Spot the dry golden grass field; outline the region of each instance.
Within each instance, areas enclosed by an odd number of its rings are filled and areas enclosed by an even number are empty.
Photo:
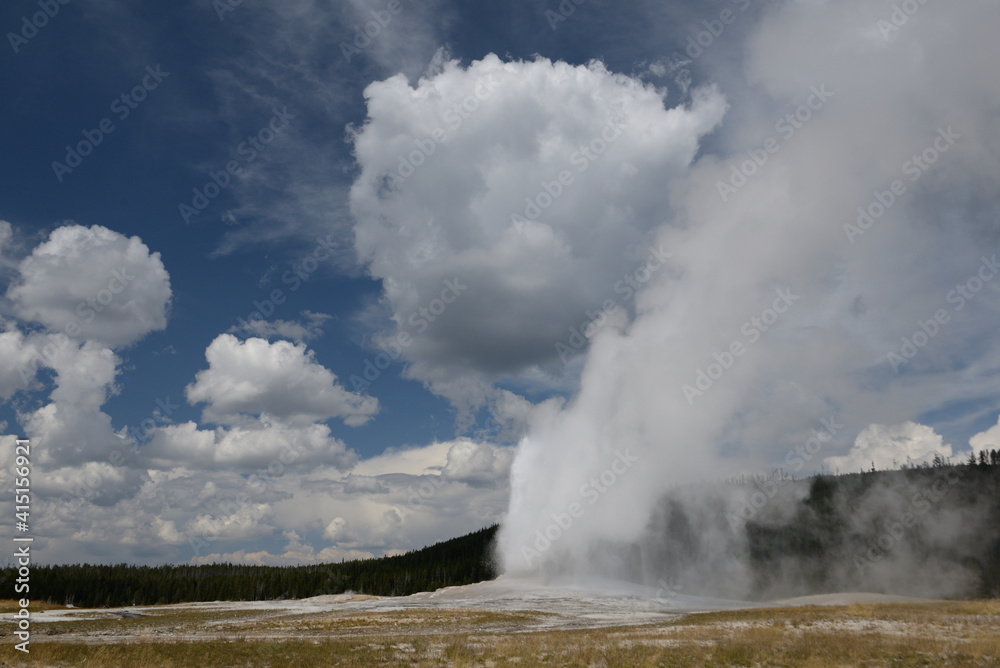
[[[563,606],[542,605],[536,610],[443,601],[401,605],[390,599],[347,595],[298,606],[298,602],[195,604],[100,610],[68,610],[55,605],[33,613],[29,656],[14,649],[11,600],[0,605],[3,615],[0,666],[95,666],[106,667],[339,666],[365,668],[376,666],[811,666],[1000,666],[1000,601],[855,603],[850,605],[774,607],[677,614],[668,611],[629,615],[626,601],[607,606],[593,597]]]

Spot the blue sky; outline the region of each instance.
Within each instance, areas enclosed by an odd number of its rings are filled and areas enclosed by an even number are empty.
[[[354,167],[349,146],[342,141],[348,124],[365,120],[364,86],[400,71],[419,74],[442,45],[465,63],[494,51],[516,59],[540,54],[578,64],[600,57],[613,69],[629,71],[650,55],[611,39],[604,21],[622,19],[617,8],[593,3],[551,29],[542,4],[525,3],[485,8],[463,3],[403,3],[395,25],[404,34],[421,24],[413,44],[398,44],[398,33],[377,34],[372,45],[347,62],[339,43],[352,44],[354,26],[364,26],[382,6],[332,2],[296,8],[321,22],[313,29],[291,4],[285,12],[244,4],[223,13],[209,2],[136,9],[117,2],[66,4],[36,36],[9,53],[4,115],[18,131],[3,134],[3,152],[27,158],[3,164],[4,219],[23,222],[24,231],[42,233],[62,221],[103,225],[127,236],[137,235],[171,267],[172,304],[169,330],[152,333],[127,351],[138,378],[129,381],[129,391],[111,399],[107,407],[125,424],[138,424],[152,412],[156,399],[179,396],[202,360],[206,342],[255,310],[253,304],[275,287],[288,289],[279,277],[310,254],[317,238],[332,233],[349,252],[352,226],[342,201],[305,211],[281,189],[292,179],[305,175],[330,198],[349,186]],[[360,372],[370,352],[356,314],[378,298],[381,287],[347,257],[340,263],[326,262],[274,317],[291,319],[307,308],[332,315],[321,339],[309,343],[323,362],[342,376]],[[377,382],[386,413],[401,416],[351,431],[352,445],[363,455],[376,454],[388,445],[416,444],[453,435],[453,413],[448,403],[425,392],[418,383],[400,381],[397,365]],[[231,160],[245,161],[237,147],[268,124],[275,107],[296,115],[286,131],[296,139],[293,147],[280,135],[251,165],[269,171],[254,195],[229,187],[187,225],[178,209]],[[65,160],[66,144],[76,144],[105,117],[116,126],[80,167],[58,179],[51,162]],[[143,80],[148,66],[170,73],[123,121],[112,103]],[[20,26],[22,17],[40,11],[33,2],[4,9],[4,26]],[[314,29],[313,42],[294,54],[296,33]],[[279,164],[286,158],[311,163],[303,168]],[[237,223],[225,220],[225,213],[244,208]],[[322,71],[325,80],[314,86],[305,82]],[[187,418],[197,412],[184,405],[180,415]],[[300,144],[316,142],[312,156]],[[160,355],[170,345],[177,353]]]
[[[947,297],[997,249],[996,146],[985,129],[996,110],[996,87],[981,70],[994,46],[977,31],[992,7],[971,0],[950,11],[929,6],[893,26],[892,3],[716,2],[471,2],[360,0],[263,3],[198,0],[142,8],[117,0],[36,1],[5,4],[0,145],[0,317],[5,333],[0,415],[5,433],[34,439],[40,559],[160,562],[216,559],[292,563],[391,553],[471,531],[528,505],[558,509],[578,483],[612,444],[646,448],[664,478],[708,478],[787,465],[786,452],[832,414],[846,425],[822,454],[828,468],[958,453],[995,437],[997,417],[995,322],[998,284],[986,280],[962,310]],[[883,219],[853,239],[845,227],[897,178],[907,184]],[[739,327],[765,311],[783,286],[804,296],[756,341]],[[111,302],[50,358],[39,351],[102,293]],[[889,356],[943,308],[948,319],[900,366]],[[959,77],[937,66],[913,72],[912,55],[972,65]],[[935,146],[935,162],[911,181],[903,163]],[[748,346],[730,368],[709,368],[736,341]],[[941,44],[951,34],[964,34],[966,46],[944,59]],[[113,269],[133,274],[112,297]],[[647,429],[656,426],[670,443],[647,443]],[[264,317],[249,329],[238,324],[262,309]],[[555,473],[567,461],[580,462],[581,471]],[[823,34],[813,44],[796,36],[811,30]],[[932,99],[926,79],[948,92]],[[618,510],[641,523],[641,509]]]

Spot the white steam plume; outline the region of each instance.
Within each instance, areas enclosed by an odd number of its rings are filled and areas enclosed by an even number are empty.
[[[500,536],[500,554],[508,572],[607,573],[606,545],[641,542],[669,485],[788,465],[790,454],[828,419],[840,426],[807,470],[816,470],[822,457],[845,453],[854,437],[870,423],[898,424],[949,401],[996,396],[989,377],[1000,366],[995,328],[1000,280],[986,284],[960,308],[949,292],[989,266],[1000,235],[995,184],[1000,174],[1000,135],[995,131],[1000,102],[1000,82],[993,71],[1000,45],[988,28],[1000,22],[1000,5],[978,0],[922,5],[898,30],[880,29],[879,20],[889,20],[893,7],[853,0],[846,2],[785,2],[765,14],[739,50],[741,71],[717,73],[739,126],[724,125],[711,149],[685,175],[658,185],[670,190],[672,214],[655,241],[672,254],[667,271],[657,271],[638,298],[636,319],[624,330],[607,328],[592,340],[578,395],[565,408],[541,407],[513,462],[511,506]],[[904,364],[893,365],[887,353],[897,351],[942,309],[948,317]],[[656,133],[661,127],[631,127],[630,131]]]

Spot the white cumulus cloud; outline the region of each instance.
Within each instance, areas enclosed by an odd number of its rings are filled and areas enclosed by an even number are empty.
[[[378,412],[378,401],[374,398],[350,392],[337,382],[337,377],[314,359],[313,353],[302,344],[279,341],[272,343],[260,338],[252,338],[242,342],[232,335],[224,334],[217,337],[205,351],[209,369],[198,372],[194,382],[186,388],[187,400],[192,403],[207,403],[203,413],[203,420],[220,424],[242,423],[248,415],[265,414],[284,423],[301,425],[332,418],[341,418],[349,426],[360,426]]]
[[[322,464],[348,470],[357,460],[357,455],[340,440],[331,436],[329,427],[323,424],[291,425],[262,419],[235,426],[201,429],[193,422],[170,425],[152,430],[152,440],[143,449],[143,454],[158,468],[169,468],[179,464],[212,468],[263,469],[273,465],[280,468]]]
[[[829,469],[843,473],[852,473],[869,470],[873,464],[879,470],[897,468],[909,462],[919,463],[924,462],[930,463],[936,453],[945,459],[953,456],[951,445],[944,443],[943,438],[930,427],[912,422],[906,422],[902,424],[890,426],[875,424],[869,426],[858,435],[852,448],[846,455],[829,457],[824,460]]]
[[[358,257],[380,279],[398,331],[413,336],[405,351],[409,376],[430,382],[434,390],[467,407],[487,401],[486,380],[547,365],[556,377],[564,371],[557,348],[608,299],[617,299],[621,314],[631,309],[631,289],[622,279],[646,262],[652,234],[669,209],[667,192],[671,180],[685,171],[698,150],[699,139],[719,124],[727,104],[721,94],[710,88],[698,91],[689,107],[666,108],[661,92],[633,78],[611,72],[598,62],[580,67],[541,58],[528,62],[503,62],[493,54],[465,66],[446,61],[412,87],[402,74],[367,86],[368,118],[352,139],[361,171],[350,193]]]
[[[513,455],[513,448],[500,447],[487,443],[478,443],[469,439],[457,439],[449,449],[446,464],[442,472],[443,476],[452,481],[463,482],[473,486],[488,486],[505,485]]]
[[[164,329],[171,296],[169,277],[158,253],[152,251],[136,236],[130,238],[98,225],[89,228],[77,225],[66,225],[56,229],[20,263],[18,280],[8,288],[7,295],[20,319],[42,323],[51,332],[64,332],[71,337],[98,342],[109,347],[125,346],[137,341],[150,332]]]
[[[971,437],[969,442],[973,451],[977,453],[982,450],[991,451],[995,449],[1000,449],[1000,419],[998,419],[998,424],[991,427],[990,428]]]

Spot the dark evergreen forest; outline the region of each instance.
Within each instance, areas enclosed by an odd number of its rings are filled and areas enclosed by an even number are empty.
[[[31,567],[29,599],[83,607],[142,605],[200,601],[289,599],[350,592],[389,596],[401,596],[448,586],[469,584],[497,577],[490,560],[491,545],[498,526],[494,525],[475,532],[402,555],[338,563],[284,567],[229,564],[141,566],[124,564],[110,565],[56,565]],[[10,583],[17,576],[11,567],[2,572]]]

